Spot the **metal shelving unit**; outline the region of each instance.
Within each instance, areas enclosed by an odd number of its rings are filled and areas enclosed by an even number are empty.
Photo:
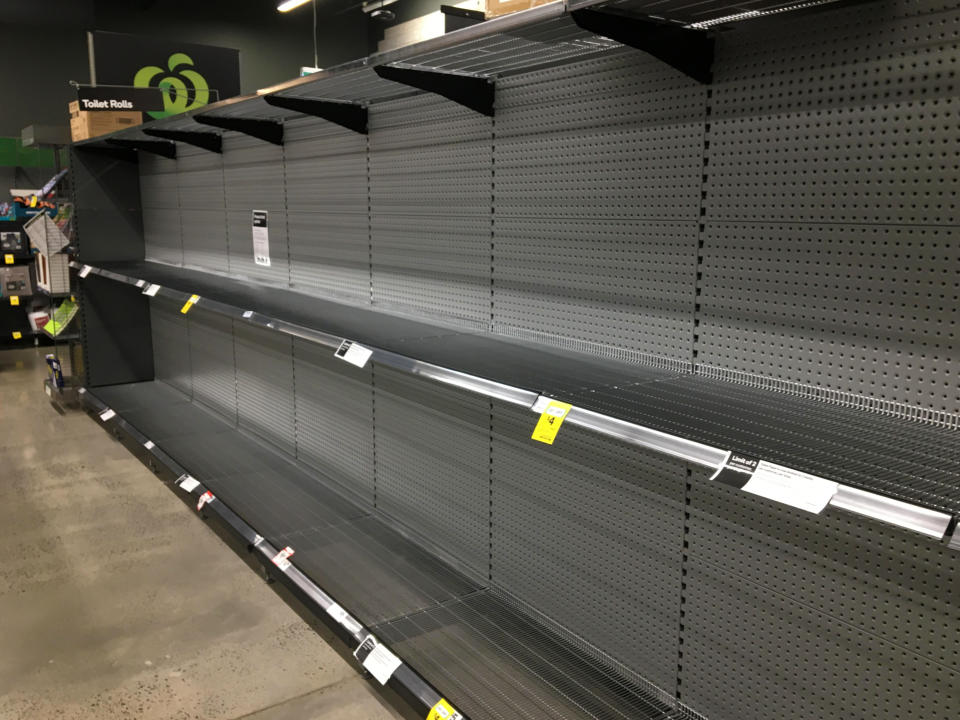
[[[955,255],[953,185],[932,186],[950,151],[907,173],[922,155],[909,138],[943,135],[924,107],[945,92],[934,75],[905,77],[905,63],[937,62],[960,45],[956,10],[932,4],[628,1],[554,3],[74,146],[86,408],[189,503],[244,541],[272,577],[288,585],[359,654],[369,633],[400,663],[386,682],[432,720],[441,695],[469,718],[685,718],[791,720],[933,716],[960,703],[960,663],[947,647],[960,621],[952,588],[960,568],[960,459],[953,331],[943,324]],[[571,404],[554,447],[533,442],[529,435],[552,401]],[[250,253],[252,209],[271,217],[271,264]],[[905,125],[903,155],[862,139],[870,134]],[[370,353],[354,365],[337,354],[347,343]],[[892,108],[874,76],[898,87]]]
[[[346,340],[370,347],[373,362],[542,412],[545,397],[573,404],[567,422],[719,472],[734,451],[840,483],[829,502],[832,508],[858,513],[953,544],[954,519],[960,512],[960,459],[954,430],[731,383],[669,369],[626,364],[558,352],[497,337],[394,317],[375,311],[201,272],[147,262],[91,268],[87,272],[131,285],[181,304],[197,294],[199,306],[235,320],[307,340],[335,350]],[[801,489],[806,479],[795,480]]]

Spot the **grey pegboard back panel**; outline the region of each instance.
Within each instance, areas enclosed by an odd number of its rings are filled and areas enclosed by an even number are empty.
[[[285,177],[291,286],[299,292],[348,298],[353,301],[370,302],[370,252],[367,174],[367,137],[313,117],[285,122]]]
[[[692,355],[705,89],[663,65],[635,51],[612,51],[600,57],[503,79],[498,85],[496,125],[492,319],[494,330],[541,341],[554,337],[557,344],[579,343],[584,349],[601,354],[655,355],[688,362]]]
[[[565,425],[552,447],[529,439],[537,418],[532,412],[496,403],[493,416],[492,555],[491,573],[494,584],[529,604],[671,694],[676,680],[686,470],[683,464]]]
[[[928,660],[960,673],[960,649],[950,641],[960,624],[960,609],[956,602],[956,579],[960,574],[960,555],[933,540],[909,534],[881,524],[862,522],[848,515],[829,511],[819,517],[699,479],[691,485],[689,510],[688,555],[698,563],[709,564],[779,594],[846,625],[874,635]]]
[[[296,435],[294,425],[295,409],[292,346],[292,337],[238,322],[234,328],[237,375],[238,415],[239,427],[250,431],[266,440],[291,457],[296,456]]]
[[[230,319],[217,314],[206,312],[199,305],[189,313],[190,356],[192,369],[193,399],[214,410],[236,426],[237,420],[237,392],[233,324]]]
[[[949,78],[960,65],[960,10],[943,2],[889,2],[871,4],[871,11],[838,8],[823,16],[783,17],[775,24],[745,25],[719,39],[709,136],[698,363],[950,414],[960,411],[957,372],[960,359],[953,319],[957,289],[958,174],[947,170],[955,158],[955,134],[950,128],[959,111]]]
[[[688,562],[685,583],[680,700],[712,720],[742,720],[748,718],[771,720],[821,720],[826,717],[859,720],[911,720],[915,718],[952,719],[960,701],[960,677],[950,669],[794,601],[789,595],[781,595],[704,562]]]
[[[960,265],[960,234],[953,228],[930,227],[710,222],[705,226],[698,359],[702,363],[784,380],[802,382],[951,413],[960,412],[960,356],[954,324],[954,299],[960,290],[960,281],[954,269]]]
[[[377,507],[464,564],[484,578],[488,574],[490,529],[490,411],[488,400],[458,389],[440,385],[377,365],[374,375],[376,432]]]
[[[366,508],[372,508],[374,501],[374,448],[372,367],[361,369],[335,358],[331,349],[294,338],[294,361],[297,458],[344,488]]]
[[[227,242],[222,155],[179,143],[177,158],[178,190],[184,265],[222,272],[228,272]]]
[[[146,259],[178,265],[183,264],[183,253],[180,220],[177,164],[176,160],[145,153],[141,153],[138,164]]]
[[[692,356],[698,226],[696,222],[645,222],[592,219],[565,220],[497,218],[494,253],[494,317],[501,333],[511,327],[686,361]]]
[[[160,298],[153,298],[150,302],[150,311],[155,373],[156,379],[166,382],[191,397],[193,393],[188,320],[179,310],[173,302]]]
[[[291,211],[323,213],[354,213],[367,214],[367,137],[317,118],[309,117],[285,122],[284,165],[287,208]]]
[[[371,230],[372,302],[409,308],[413,314],[446,315],[480,323],[489,321],[490,244],[491,240],[492,120],[438,96],[423,95],[376,105],[371,109],[369,144],[369,187],[372,224]]]
[[[366,304],[370,303],[370,278],[369,221],[368,214],[348,213],[288,211],[287,217],[291,287],[298,292],[315,295],[339,297]]]
[[[702,144],[706,88],[640,52],[606,54],[597,58],[503,79],[498,83],[495,154],[496,172],[496,217],[681,219],[698,220],[702,169]]]
[[[243,277],[277,286],[289,285],[289,277],[283,147],[253,137],[235,133],[225,133],[223,141],[223,180],[228,246],[228,269],[231,275]],[[252,238],[252,210],[262,210],[268,212],[268,227],[270,266],[259,265],[254,262]]]

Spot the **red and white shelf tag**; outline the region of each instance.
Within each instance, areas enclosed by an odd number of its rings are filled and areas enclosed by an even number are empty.
[[[276,554],[272,559],[272,561],[280,570],[285,571],[293,564],[287,559],[293,555],[295,551],[291,547],[287,546]]]

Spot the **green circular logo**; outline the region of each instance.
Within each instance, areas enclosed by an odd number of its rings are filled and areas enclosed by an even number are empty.
[[[193,61],[187,54],[177,52],[169,57],[167,65],[170,74],[164,75],[167,71],[157,66],[145,66],[136,73],[133,83],[135,87],[159,87],[163,97],[164,111],[147,111],[152,118],[162,118],[206,105],[209,101],[209,89],[205,78],[193,68]]]

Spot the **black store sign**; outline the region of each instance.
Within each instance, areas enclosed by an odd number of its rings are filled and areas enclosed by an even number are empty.
[[[156,119],[196,108],[240,94],[239,51],[235,49],[193,44],[142,36],[96,31],[93,35],[97,88],[79,88],[78,95],[82,110],[105,111],[139,110]],[[91,105],[85,108],[85,100]]]

